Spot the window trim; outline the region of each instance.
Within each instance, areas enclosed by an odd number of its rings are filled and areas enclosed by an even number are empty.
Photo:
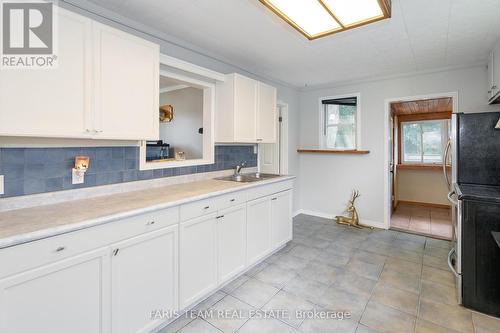
[[[325,132],[326,126],[325,127],[326,121],[325,116],[327,112],[324,112],[323,101],[326,100],[347,98],[356,97],[357,101],[355,128],[356,135],[355,136],[355,146],[353,150],[361,150],[361,105],[362,107],[361,99],[361,95],[358,91],[358,93],[353,93],[331,96],[325,96],[319,98],[319,135],[318,139],[320,149],[325,149],[342,151],[342,149],[327,148],[326,143],[326,136]]]
[[[438,163],[412,162],[408,162],[404,161],[404,144],[403,135],[404,137],[403,128],[403,124],[408,123],[414,123],[437,122],[435,121],[445,122],[445,127],[441,134],[442,140],[441,139],[443,153],[448,140],[448,135],[450,130],[450,126],[449,122],[451,118],[438,115],[439,116],[427,117],[421,117],[419,120],[418,117],[411,117],[400,119],[398,117],[398,141],[399,139],[398,165],[403,169],[409,169],[437,167],[441,168],[443,161]]]

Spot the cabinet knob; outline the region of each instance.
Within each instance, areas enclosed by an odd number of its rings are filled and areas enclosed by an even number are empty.
[[[146,225],[154,225],[155,223],[155,221],[149,221],[151,222],[147,222]]]
[[[234,202],[235,201],[234,197],[233,199],[230,199],[230,202]]]
[[[271,199],[273,201],[278,199],[276,197]]]
[[[113,255],[116,256],[118,254],[119,250],[119,248],[117,248],[113,251]]]
[[[56,248],[55,252],[61,252],[65,250],[67,248],[65,246],[61,246],[57,248]]]
[[[221,216],[217,216],[216,219],[219,219],[224,218],[224,215],[219,215]]]
[[[202,209],[206,210],[210,208],[210,206],[206,206]]]

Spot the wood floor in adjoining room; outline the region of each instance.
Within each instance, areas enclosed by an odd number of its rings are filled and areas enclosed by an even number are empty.
[[[427,236],[449,240],[452,238],[452,230],[451,209],[420,206],[405,204],[399,204],[397,208],[393,213],[391,220],[391,229],[407,232],[421,234]]]
[[[468,310],[457,304],[454,276],[447,266],[447,255],[451,246],[450,242],[391,230],[361,230],[339,225],[331,220],[303,215],[294,218],[293,239],[288,245],[249,271],[213,294],[196,307],[196,315],[188,317],[181,317],[159,333],[216,333],[227,332],[250,333],[385,333],[389,332],[406,333],[475,333],[500,332],[500,320]],[[298,318],[294,316],[296,310],[309,311],[348,311],[351,315],[347,318]],[[290,315],[264,319],[251,314],[260,311],[286,311]]]

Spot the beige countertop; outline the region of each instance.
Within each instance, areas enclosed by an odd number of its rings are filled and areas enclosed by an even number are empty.
[[[292,176],[283,176],[277,178],[250,183],[240,183],[213,179],[141,190],[80,200],[69,201],[61,203],[14,210],[4,212],[0,212],[0,249],[28,242],[90,227],[134,215],[178,205],[183,203],[202,199],[235,191],[292,179]]]

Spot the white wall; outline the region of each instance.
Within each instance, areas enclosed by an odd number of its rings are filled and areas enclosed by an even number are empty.
[[[160,123],[160,137],[165,143],[169,143],[175,152],[184,151],[186,159],[198,159],[203,157],[203,135],[198,133],[198,129],[203,127],[203,90],[197,88],[189,87],[182,89],[176,90],[160,94],[160,105],[168,104],[173,106],[174,114],[172,122]]]
[[[319,147],[319,97],[356,93],[361,93],[361,144],[363,149],[371,150],[369,155],[331,155],[301,154],[299,158],[300,167],[300,207],[304,210],[335,216],[343,211],[353,188],[359,189],[361,194],[358,202],[358,208],[361,220],[372,225],[384,225],[384,179],[386,167],[384,159],[384,125],[385,99],[448,92],[459,92],[458,108],[459,112],[475,112],[500,110],[500,106],[488,106],[486,102],[487,86],[486,66],[461,69],[367,82],[355,83],[348,85],[305,91],[300,94],[300,147]]]
[[[439,204],[444,205],[450,205],[447,199],[448,187],[444,178],[442,171],[438,170],[419,170],[403,169],[397,171],[397,199],[399,200],[423,203]]]

